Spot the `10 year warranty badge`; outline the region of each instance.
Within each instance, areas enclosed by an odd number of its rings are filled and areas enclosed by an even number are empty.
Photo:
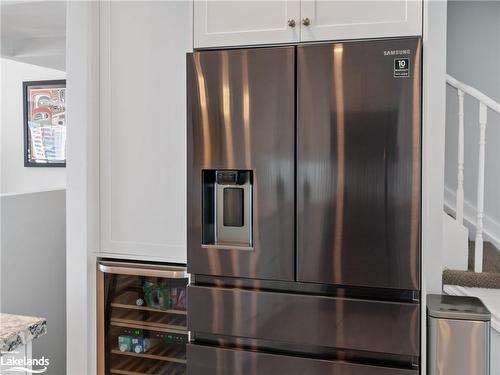
[[[398,59],[394,59],[394,77],[409,77],[409,67],[410,61],[409,63],[409,58],[396,58]]]

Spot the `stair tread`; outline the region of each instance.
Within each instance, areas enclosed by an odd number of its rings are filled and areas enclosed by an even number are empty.
[[[468,271],[444,270],[442,276],[442,281],[444,285],[454,285],[466,287],[484,288],[495,289],[500,289],[500,251],[491,243],[487,241],[483,242],[483,272],[479,273],[473,272],[474,265],[475,245],[475,241],[469,241],[468,264]]]
[[[443,284],[448,285],[456,285],[465,287],[482,288],[496,289],[500,289],[500,273],[488,272],[477,273],[470,271],[465,271],[443,270],[442,280]]]

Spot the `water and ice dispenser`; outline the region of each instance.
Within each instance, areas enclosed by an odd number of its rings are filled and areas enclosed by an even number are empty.
[[[249,170],[203,170],[203,224],[203,247],[213,247],[221,249],[253,250],[252,225],[252,198],[253,172]]]

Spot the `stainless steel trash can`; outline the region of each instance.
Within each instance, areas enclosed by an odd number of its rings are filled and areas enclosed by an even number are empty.
[[[427,295],[427,323],[428,333],[427,352],[428,356],[427,371],[428,375],[490,375],[490,327],[491,315],[489,311],[479,298],[473,297],[441,295]]]

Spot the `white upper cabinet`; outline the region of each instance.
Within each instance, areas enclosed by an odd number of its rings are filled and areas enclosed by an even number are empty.
[[[367,1],[309,0],[301,0],[301,41],[313,41],[370,38],[408,36],[420,35],[422,30],[422,2],[417,0],[401,0],[383,1],[371,0]]]
[[[200,48],[263,44],[288,43],[298,42],[300,30],[300,2],[295,0],[268,0],[262,1],[250,0],[246,1],[194,0],[194,48]]]
[[[148,1],[140,2],[111,1],[101,3],[100,16],[100,182],[100,251],[102,256],[122,256],[147,260],[158,260],[176,262],[186,262],[186,53],[192,50],[192,7],[190,2],[179,1],[165,2]]]
[[[351,39],[410,36],[421,35],[422,27],[422,0],[364,0],[269,0],[265,1],[217,0],[194,0],[194,48],[201,48],[272,44]]]

